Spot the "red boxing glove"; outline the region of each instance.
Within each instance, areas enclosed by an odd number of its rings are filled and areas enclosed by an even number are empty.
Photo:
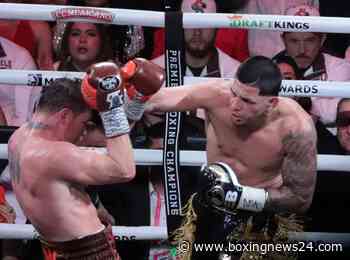
[[[141,58],[136,58],[130,61],[122,67],[122,75],[125,81],[127,82],[126,85],[128,95],[128,99],[125,106],[125,110],[128,118],[135,121],[139,120],[142,116],[145,108],[145,102],[154,94],[160,89],[164,82],[165,78],[164,70],[159,66],[145,59]]]
[[[98,111],[105,111],[113,108],[114,107],[123,105],[124,97],[123,81],[119,67],[115,64],[111,62],[103,62],[92,65],[90,70],[83,80],[82,84],[81,89],[84,99],[89,106],[89,107]],[[119,96],[118,100],[116,98]]]
[[[81,91],[84,99],[90,108],[94,109],[99,111],[104,127],[106,136],[109,137],[121,135],[130,132],[129,124],[123,107],[124,101],[124,94],[125,90],[123,86],[123,81],[119,67],[115,64],[111,62],[101,62],[91,66],[90,72],[84,77],[81,87]]]

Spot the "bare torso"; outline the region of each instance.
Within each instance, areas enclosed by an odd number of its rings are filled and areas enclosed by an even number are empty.
[[[284,123],[289,117],[286,107],[294,106],[284,99],[280,99],[279,104],[267,125],[256,131],[245,135],[240,134],[236,126],[233,125],[229,106],[222,106],[214,109],[207,114],[207,158],[209,163],[220,161],[229,164],[235,172],[241,184],[246,185],[263,188],[277,188],[282,186],[282,182],[281,167],[283,162],[282,139],[284,132]]]
[[[9,142],[9,157],[13,189],[20,204],[26,215],[42,236],[46,239],[52,241],[64,241],[74,239],[91,234],[95,233],[101,230],[103,226],[97,216],[96,210],[90,200],[89,196],[84,192],[84,187],[67,182],[63,179],[59,179],[55,174],[55,165],[52,165],[51,156],[54,154],[56,145],[60,145],[60,142],[47,140],[33,134],[27,126],[22,126],[19,130],[14,133]]]

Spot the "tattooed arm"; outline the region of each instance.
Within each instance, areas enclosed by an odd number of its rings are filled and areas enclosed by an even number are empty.
[[[10,177],[13,184],[18,184],[20,181],[20,171],[21,173],[20,165],[20,161],[19,154],[14,144],[13,138],[10,138],[8,144],[8,153],[9,171]]]
[[[268,190],[268,200],[264,208],[269,211],[292,212],[305,212],[309,207],[312,201],[314,191],[316,182],[317,158],[317,151],[316,144],[317,138],[316,131],[312,122],[309,119],[307,122],[303,122],[302,126],[291,128],[282,139],[284,158],[281,170],[283,181],[283,185],[278,189],[272,189]]]

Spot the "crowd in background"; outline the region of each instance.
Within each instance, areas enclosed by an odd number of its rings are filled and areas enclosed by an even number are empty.
[[[112,61],[120,65],[135,57],[144,57],[164,67],[164,29],[135,26],[125,26],[75,22],[54,22],[0,19],[0,69],[7,69],[77,71],[82,72],[87,71],[92,64],[103,61]],[[285,32],[227,28],[223,29],[184,29],[185,75],[192,76],[233,78],[239,64],[249,57],[255,55],[262,55],[272,58],[278,65],[285,79],[344,81],[350,81],[350,37],[345,34],[337,34]],[[26,1],[4,0],[0,3],[22,3],[67,5],[154,10],[179,10],[186,12],[219,13],[234,13],[349,17],[350,12],[345,1],[301,0],[243,0],[151,1],[145,2],[134,0],[125,1],[97,0],[40,0]],[[100,195],[102,214],[109,222],[116,225],[143,226],[166,226],[166,222],[163,188],[161,181],[162,168],[157,166],[137,168],[137,177],[130,183],[91,188]],[[292,97],[308,112],[314,121],[318,136],[318,154],[338,154],[345,155],[350,153],[350,99],[326,98]],[[350,228],[344,211],[348,177],[347,173],[333,172],[319,172],[314,201],[309,211],[310,220],[307,226],[309,230],[321,232],[350,232]],[[40,94],[40,88],[25,88],[0,84],[0,125],[20,126],[30,118],[36,100]],[[148,114],[134,127],[131,137],[135,148],[162,149],[164,129],[164,114]],[[205,144],[204,111],[188,111],[182,122],[180,141],[180,148],[190,150],[204,150]],[[157,259],[162,256],[170,257],[168,243],[164,241],[119,241],[117,246],[122,259]],[[2,260],[29,259],[40,259],[34,254],[39,252],[34,242],[15,241],[3,240],[2,245]],[[1,177],[0,202],[2,193],[6,193],[6,199],[16,210],[16,223],[26,223],[26,218],[22,214],[11,191],[10,183],[5,160]],[[182,186],[186,188],[182,198],[184,202],[196,188],[198,168],[181,167]],[[329,209],[320,211],[325,203],[330,203]],[[92,146],[104,145],[91,141]]]

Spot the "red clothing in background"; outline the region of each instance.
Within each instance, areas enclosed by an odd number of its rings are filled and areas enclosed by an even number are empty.
[[[36,57],[36,49],[35,36],[32,29],[29,21],[20,21],[20,22],[17,27],[17,30],[13,38],[14,39],[9,39],[11,40],[22,47],[23,47],[29,51],[32,57]]]

